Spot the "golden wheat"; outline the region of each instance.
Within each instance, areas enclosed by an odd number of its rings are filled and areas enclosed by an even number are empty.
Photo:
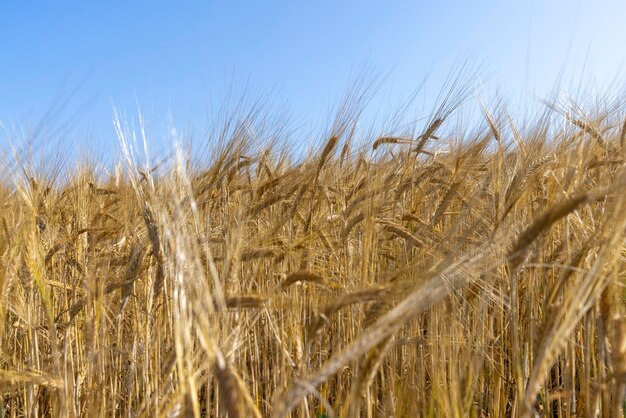
[[[575,115],[552,103],[555,120],[543,115],[519,129],[502,106],[491,113],[482,105],[485,122],[481,129],[464,135],[447,128],[447,120],[468,95],[451,92],[416,136],[377,135],[371,144],[360,140],[354,108],[346,104],[317,154],[293,155],[273,143],[282,130],[248,114],[216,131],[206,161],[196,161],[183,153],[141,169],[134,154],[133,134],[116,118],[124,162],[110,175],[101,167],[82,167],[63,180],[54,170],[37,172],[22,159],[5,159],[8,174],[0,186],[0,316],[0,416],[297,416],[304,417],[471,416],[622,416],[626,383],[626,208],[625,123],[616,106],[595,106],[609,111]],[[267,145],[251,144],[251,132],[267,135]]]

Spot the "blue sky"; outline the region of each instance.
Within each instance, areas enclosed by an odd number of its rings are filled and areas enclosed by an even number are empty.
[[[356,74],[382,75],[382,82],[364,117],[372,122],[405,100],[425,78],[427,83],[415,101],[429,111],[449,71],[460,61],[468,59],[482,70],[475,83],[484,85],[482,93],[487,100],[496,92],[516,104],[549,94],[559,73],[563,73],[565,87],[594,83],[601,89],[614,84],[622,86],[626,57],[623,41],[626,37],[626,2],[620,0],[490,1],[292,1],[118,2],[47,1],[11,2],[0,0],[0,122],[28,133],[42,120],[47,127],[70,127],[74,134],[52,129],[71,137],[75,144],[108,154],[117,148],[112,122],[112,104],[118,107],[128,120],[134,115],[137,100],[145,114],[157,149],[164,148],[170,123],[200,139],[208,123],[210,110],[222,103],[229,92],[262,98],[272,109],[285,110],[304,139],[311,128],[323,125]]]

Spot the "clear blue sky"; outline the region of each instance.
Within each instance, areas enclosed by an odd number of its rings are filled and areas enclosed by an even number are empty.
[[[259,95],[289,114],[295,128],[311,126],[323,122],[348,86],[351,76],[365,68],[370,74],[383,73],[384,81],[375,100],[369,105],[371,119],[408,96],[426,76],[428,82],[419,99],[428,109],[453,64],[466,57],[483,67],[486,97],[497,90],[515,103],[548,93],[560,71],[575,85],[582,71],[601,87],[622,80],[626,62],[626,2],[621,0],[489,1],[209,1],[199,2],[125,1],[94,2],[74,1],[0,1],[0,120],[4,125],[32,129],[50,109],[70,99],[46,120],[46,124],[76,129],[75,141],[101,151],[117,147],[112,126],[112,103],[119,107],[130,119],[139,102],[147,117],[155,143],[162,147],[170,117],[178,128],[191,128],[199,137],[208,120],[207,112],[231,90],[238,94],[246,87],[249,95]]]

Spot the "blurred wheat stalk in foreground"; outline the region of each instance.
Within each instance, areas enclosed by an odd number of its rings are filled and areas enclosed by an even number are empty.
[[[0,318],[0,416],[275,416],[382,416],[621,416],[626,380],[626,334],[624,284],[626,277],[626,132],[619,106],[600,107],[586,116],[559,108],[519,130],[502,108],[485,112],[485,129],[467,133],[441,128],[458,102],[441,107],[417,136],[382,136],[365,147],[355,147],[354,120],[342,113],[318,153],[296,160],[269,141],[263,149],[250,144],[251,118],[233,121],[213,146],[209,161],[193,166],[182,152],[151,171],[137,165],[132,134],[118,119],[117,127],[125,161],[124,168],[103,180],[94,167],[83,167],[64,183],[21,165],[22,175],[6,180],[0,189]]]

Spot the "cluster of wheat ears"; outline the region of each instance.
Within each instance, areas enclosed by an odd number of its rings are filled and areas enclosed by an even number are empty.
[[[626,280],[626,124],[619,104],[599,105],[586,110],[558,103],[518,126],[501,106],[483,113],[484,126],[467,131],[448,123],[458,102],[449,99],[414,136],[385,136],[357,145],[354,113],[341,112],[318,151],[296,157],[276,143],[281,134],[254,111],[226,120],[202,163],[195,163],[181,150],[159,164],[142,168],[133,131],[118,121],[116,125],[122,152],[119,168],[107,176],[94,165],[83,165],[62,179],[52,170],[35,170],[23,159],[4,161],[14,175],[3,177],[0,194],[0,416],[83,416],[376,417],[622,416],[626,378],[626,312],[623,284]]]

